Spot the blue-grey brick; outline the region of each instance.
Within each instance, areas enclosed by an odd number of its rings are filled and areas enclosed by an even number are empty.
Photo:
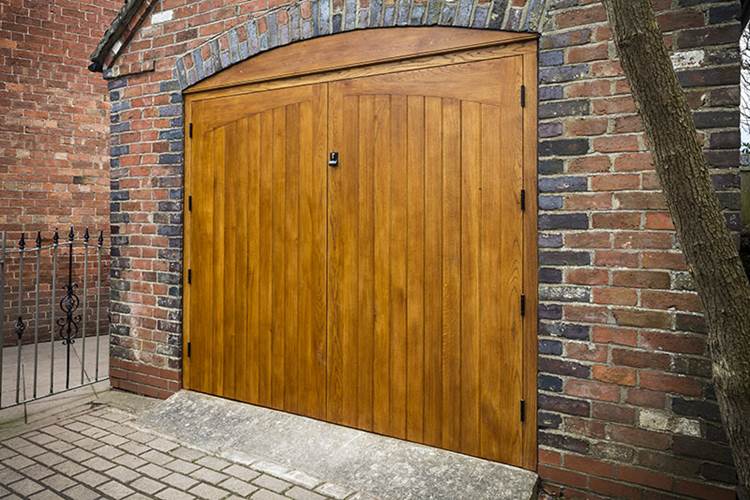
[[[575,65],[558,66],[552,67],[540,68],[539,73],[539,80],[541,84],[566,82],[580,79],[583,77],[588,75],[589,67],[587,64],[577,64]]]
[[[540,214],[538,221],[538,225],[539,229],[589,229],[589,220],[587,215],[582,213],[576,213],[574,214]]]
[[[562,319],[562,306],[558,304],[550,304],[540,303],[537,308],[538,314],[538,319],[557,320]]]
[[[539,67],[559,66],[563,64],[564,60],[564,54],[562,50],[553,50],[549,51],[543,51],[539,52]]]
[[[541,301],[564,302],[591,302],[591,292],[590,287],[578,286],[541,286],[539,289],[539,297]]]
[[[538,205],[540,210],[560,210],[563,206],[563,198],[559,196],[540,196],[538,200]]]
[[[588,340],[590,336],[590,326],[584,325],[554,322],[556,323],[540,322],[539,325],[539,335],[553,336],[576,340]]]
[[[548,122],[544,123],[540,123],[538,127],[538,131],[539,137],[544,138],[548,138],[561,136],[563,132],[563,127],[562,123],[558,122]]]
[[[584,176],[565,176],[563,177],[541,177],[538,182],[539,191],[543,193],[550,192],[576,192],[587,191],[588,187],[588,178]]]
[[[562,270],[555,268],[540,268],[538,272],[539,283],[552,284],[558,284],[562,283]]]
[[[563,349],[562,343],[558,340],[554,340],[540,339],[538,345],[539,354],[554,355],[562,355]]]
[[[591,257],[588,252],[578,251],[541,251],[539,255],[539,260],[541,265],[557,265],[580,266],[590,265],[591,261]]]
[[[552,86],[547,85],[539,88],[538,94],[539,100],[543,102],[545,101],[561,99],[564,97],[563,87],[558,85]]]
[[[182,161],[182,154],[167,153],[159,155],[159,164],[163,165],[174,164],[180,164]]]
[[[544,374],[539,374],[538,379],[538,389],[553,392],[562,392],[562,380],[558,377],[553,376]]]
[[[557,139],[553,140],[545,140],[540,143],[539,148],[539,153],[540,157],[559,156],[579,156],[587,153],[589,149],[589,141],[586,139]]]
[[[561,234],[539,233],[538,239],[538,243],[539,247],[544,248],[559,248],[563,246],[563,238]]]
[[[564,168],[564,164],[563,160],[557,159],[540,159],[538,163],[538,173],[541,175],[550,175],[559,174],[563,172]]]
[[[110,150],[110,155],[114,157],[124,155],[129,153],[129,145],[121,145],[117,146],[112,146]]]
[[[539,118],[543,119],[572,116],[585,116],[590,114],[590,101],[583,99],[575,100],[548,102],[542,102],[539,106]]]

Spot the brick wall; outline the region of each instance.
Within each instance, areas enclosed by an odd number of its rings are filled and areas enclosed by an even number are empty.
[[[122,4],[122,0],[0,0],[0,231],[8,232],[8,245],[16,247],[21,231],[26,233],[28,247],[33,247],[36,231],[42,231],[47,246],[56,227],[60,228],[64,237],[70,224],[82,231],[85,226],[109,232],[109,183],[108,160],[109,104],[106,99],[106,83],[86,69],[89,57],[107,26]],[[42,336],[49,335],[49,260],[46,252],[41,280],[45,285],[42,300]],[[15,294],[18,276],[16,259],[8,267],[9,273],[5,307],[15,309]],[[33,272],[27,260],[25,285],[27,291],[33,289]],[[26,293],[24,317],[30,319],[33,297]],[[3,331],[7,342],[15,342],[15,336],[7,322]],[[31,331],[33,325],[29,323],[26,330]]]
[[[112,140],[113,302],[116,310],[112,377],[116,387],[163,397],[179,389],[181,358],[182,110],[181,89],[255,52],[302,38],[359,27],[395,24],[447,24],[519,31],[540,29],[540,190],[539,470],[548,491],[565,493],[566,498],[665,498],[676,497],[731,498],[734,474],[711,386],[703,319],[649,157],[635,107],[617,60],[602,6],[596,0],[558,0],[538,1],[450,2],[300,2],[204,0],[158,0],[112,68],[106,70],[112,103]],[[654,0],[665,36],[693,108],[730,227],[738,229],[738,99],[738,1]]]

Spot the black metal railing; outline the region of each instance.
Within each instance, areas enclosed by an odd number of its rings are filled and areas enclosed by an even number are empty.
[[[103,342],[101,337],[108,335],[108,286],[103,281],[109,261],[103,232],[99,230],[97,239],[93,240],[88,229],[78,235],[72,226],[63,238],[57,231],[47,240],[40,231],[31,243],[23,233],[15,244],[9,244],[4,233],[0,233],[0,410],[105,380],[109,377],[100,367],[100,353],[108,354],[108,342]],[[87,362],[87,336],[93,344],[93,362]],[[26,370],[30,363],[33,375],[27,380]],[[15,363],[11,370],[7,370],[6,363]],[[55,358],[63,355],[63,362]]]

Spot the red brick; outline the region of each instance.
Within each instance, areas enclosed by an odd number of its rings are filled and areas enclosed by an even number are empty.
[[[638,298],[636,290],[629,288],[603,287],[598,287],[593,289],[593,302],[601,304],[607,304],[633,306],[637,304]]]
[[[605,366],[601,365],[595,365],[592,369],[592,376],[595,380],[618,385],[632,386],[636,384],[636,371],[630,368]]]
[[[664,373],[649,371],[641,371],[639,375],[639,383],[642,388],[671,393],[676,393],[696,397],[702,394],[703,388],[702,384],[695,379],[685,376],[670,375]]]
[[[629,329],[600,326],[597,326],[592,329],[592,335],[595,342],[611,343],[615,344],[633,346],[637,346],[637,331]]]
[[[613,424],[609,425],[609,435],[612,440],[641,447],[654,449],[665,450],[669,448],[671,440],[668,434],[654,432],[641,429]]]
[[[591,188],[595,191],[612,191],[636,189],[640,186],[640,176],[633,174],[604,174],[606,175],[594,176],[591,180]]]
[[[589,399],[608,401],[614,402],[619,400],[619,388],[615,386],[592,381],[574,379],[570,379],[565,385],[564,392],[569,395]]]
[[[651,271],[629,271],[613,271],[612,278],[612,284],[618,286],[646,288],[662,289],[669,288],[671,281],[670,276],[667,272]]]
[[[649,351],[616,348],[612,350],[612,362],[617,365],[628,366],[636,368],[641,368],[660,369],[665,370],[670,367],[671,357],[667,354]]]

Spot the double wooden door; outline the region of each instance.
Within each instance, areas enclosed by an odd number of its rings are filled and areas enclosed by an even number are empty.
[[[196,390],[509,463],[522,463],[523,336],[521,298],[523,292],[524,230],[522,206],[523,160],[522,56],[514,56],[280,87],[192,100],[189,110],[193,136],[188,160],[187,267],[185,318],[189,355],[185,360],[185,387]]]

